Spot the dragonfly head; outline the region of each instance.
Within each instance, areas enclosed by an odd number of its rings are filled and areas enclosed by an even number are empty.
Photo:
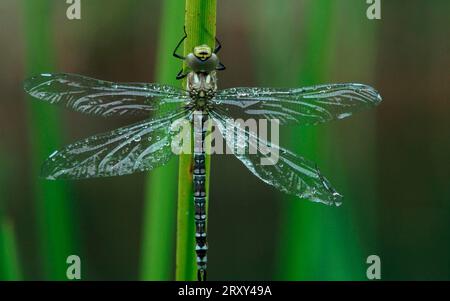
[[[194,47],[194,51],[193,52],[196,58],[200,59],[200,60],[204,61],[211,57],[212,56],[212,52],[211,48],[207,45],[202,45]]]
[[[211,48],[206,45],[201,45],[203,46],[198,46],[194,48],[194,52],[187,55],[186,58],[186,64],[192,71],[197,72],[202,72],[209,73],[215,71],[219,63],[219,59],[215,53],[211,53]]]

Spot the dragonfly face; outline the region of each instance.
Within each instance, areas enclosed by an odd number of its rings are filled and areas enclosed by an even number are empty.
[[[194,47],[194,49],[193,53],[195,56],[203,61],[204,61],[210,57],[211,57],[212,53],[212,52],[211,48],[207,45],[204,44],[199,46]]]

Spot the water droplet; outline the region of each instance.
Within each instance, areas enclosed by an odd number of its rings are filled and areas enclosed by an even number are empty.
[[[352,115],[352,113],[342,113],[337,116],[338,119],[342,119],[348,117]]]
[[[333,204],[337,207],[340,207],[342,204],[342,202],[336,202]]]
[[[332,195],[333,199],[333,204],[338,207],[342,205],[342,200],[343,196],[336,191],[334,191]]]
[[[136,142],[140,142],[141,140],[141,136],[137,136],[139,135],[136,136],[132,139]]]
[[[54,151],[49,157],[51,158],[55,156],[58,152],[59,151]]]

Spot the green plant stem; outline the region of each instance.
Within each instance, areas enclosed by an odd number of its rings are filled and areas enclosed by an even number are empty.
[[[287,201],[285,206],[283,222],[283,229],[280,250],[280,275],[283,280],[303,280],[326,276],[317,272],[320,268],[320,260],[324,260],[320,254],[327,250],[322,250],[318,247],[324,234],[322,225],[323,221],[321,217],[328,208],[309,203],[290,196],[286,196]],[[303,40],[308,42],[302,54],[302,68],[299,68],[298,81],[302,86],[314,85],[323,81],[327,70],[327,51],[329,51],[331,34],[330,35],[332,13],[334,4],[334,0],[317,0],[311,2],[305,12],[305,30],[306,36]],[[296,127],[291,130],[291,141],[300,141],[287,147],[321,165],[321,148],[323,131],[315,127],[304,128]],[[294,240],[293,237],[301,237]],[[330,274],[334,272],[329,270]]]
[[[363,280],[365,276],[364,266],[359,263],[365,260],[362,254],[367,254],[359,239],[367,234],[373,240],[373,233],[361,231],[361,225],[356,224],[358,214],[354,211],[356,203],[360,203],[361,198],[365,199],[364,206],[368,205],[367,195],[371,195],[369,190],[354,197],[361,188],[353,186],[350,190],[349,183],[369,170],[361,168],[359,176],[351,174],[351,162],[345,162],[345,147],[335,137],[339,137],[340,123],[328,123],[325,127],[295,128],[291,136],[296,138],[297,143],[289,146],[294,151],[318,163],[319,168],[325,167],[327,176],[340,193],[344,194],[344,206],[337,208],[329,208],[288,197],[285,206],[280,244],[280,264],[279,275],[282,280]],[[352,5],[348,4],[336,5],[333,0],[316,0],[310,4],[305,12],[306,22],[306,36],[304,40],[308,42],[302,54],[303,66],[297,77],[300,83],[305,86],[328,82],[327,75],[336,67],[343,68],[354,77],[355,81],[367,82],[364,77],[373,72],[367,61],[373,57],[372,38],[373,32],[367,30],[367,25],[355,26],[359,22],[359,14],[365,4]],[[339,44],[341,49],[345,44],[349,48],[345,53],[346,57],[358,58],[358,62],[348,65],[339,60],[333,47]],[[369,119],[365,119],[363,124],[352,130],[352,133],[368,126]],[[355,48],[353,38],[359,36],[359,46]],[[348,71],[353,69],[365,70],[360,74]],[[338,18],[346,12],[345,22]],[[366,217],[363,224],[367,224],[371,217]],[[352,159],[358,156],[353,150]],[[358,57],[360,51],[365,56]],[[365,189],[371,185],[363,184]]]
[[[11,222],[7,219],[0,216],[0,281],[16,281],[21,280],[21,276],[19,266],[17,249],[16,245],[16,241],[14,228]]]
[[[143,238],[142,247],[141,280],[171,280],[173,276],[173,258],[174,236],[176,216],[176,202],[175,201],[177,192],[174,184],[177,176],[177,160],[171,160],[166,166],[157,169],[151,172],[148,177],[146,189]],[[172,56],[172,52],[182,35],[183,19],[184,9],[180,4],[180,0],[166,0],[163,4],[157,56],[156,79],[157,82],[175,86],[179,84],[175,76],[181,67],[181,62]]]
[[[377,248],[376,221],[375,215],[377,198],[375,186],[376,170],[375,142],[376,136],[374,111],[366,113],[363,119],[357,118],[351,120],[352,126],[342,127],[347,128],[352,137],[367,137],[356,152],[349,140],[344,143],[341,138],[342,129],[336,125],[329,128],[330,136],[327,140],[328,146],[323,149],[333,149],[332,153],[327,159],[327,165],[332,168],[327,174],[343,194],[345,199],[345,206],[335,213],[335,231],[324,228],[324,232],[329,233],[332,239],[328,242],[334,251],[323,255],[329,258],[330,270],[336,271],[330,279],[349,280],[366,280],[366,266],[355,263],[344,263],[346,258],[358,258],[357,262],[364,262],[372,250]],[[356,81],[369,84],[373,83],[377,48],[376,38],[378,25],[372,22],[361,22],[360,11],[366,8],[366,3],[352,4],[348,3],[338,6],[337,14],[346,13],[345,21],[334,27],[333,44],[340,44],[346,57],[350,57],[355,60],[355,64],[344,64],[348,60],[339,59],[338,51],[333,51],[335,57],[332,61],[332,70],[344,70]],[[358,36],[358,47],[354,47],[354,36]],[[344,137],[350,138],[350,134]]]
[[[192,153],[180,155],[179,162],[178,201],[177,216],[177,234],[176,257],[176,280],[184,281],[195,280],[196,270],[195,251],[194,253],[195,239],[194,210],[193,200],[192,169],[193,156]],[[192,51],[196,45],[206,44],[213,48],[215,43],[216,13],[216,0],[186,0],[185,15],[185,25],[187,36],[184,47],[184,56]],[[209,196],[210,157],[206,156],[206,178],[207,196]],[[187,84],[183,82],[184,87]]]
[[[0,170],[0,281],[22,280],[21,271],[19,261],[19,256],[16,244],[16,234],[13,221],[8,215],[6,208],[7,208],[7,204],[5,196],[7,197],[10,186],[10,175],[13,170],[12,168],[15,163],[5,160],[8,156],[2,152],[0,147],[0,166],[3,166]]]
[[[48,156],[53,152],[55,147],[62,145],[61,132],[61,121],[55,108],[27,98],[29,124],[32,154],[32,167],[31,180],[34,184],[33,189],[38,225],[38,230],[40,249],[45,279],[58,280],[66,280],[67,256],[80,253],[75,249],[73,224],[71,220],[73,212],[69,206],[70,199],[67,184],[60,182],[43,180],[39,178],[40,166]],[[27,76],[44,72],[53,72],[54,60],[55,55],[52,45],[52,26],[51,22],[52,2],[45,0],[24,0],[23,5],[25,16],[26,44],[26,62]]]

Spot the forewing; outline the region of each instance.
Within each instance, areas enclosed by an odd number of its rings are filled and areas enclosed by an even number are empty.
[[[347,83],[349,84],[337,84],[321,85],[303,88],[285,89],[261,88],[232,88],[218,91],[215,99],[218,106],[234,118],[241,118],[245,119],[254,118],[279,119],[281,124],[292,124],[308,125],[321,123],[336,119],[343,119],[362,109],[375,106],[382,100],[380,95],[376,90],[369,86],[361,84]]]
[[[150,112],[162,109],[166,105],[172,103],[184,103],[188,98],[186,91],[169,86],[159,84],[137,83],[117,83],[100,80],[73,74],[41,74],[25,80],[24,86],[25,91],[32,96],[50,103],[63,105],[71,109],[82,113],[101,116],[126,115],[139,115],[148,117]]]
[[[171,140],[177,133],[171,126],[175,120],[187,117],[184,112],[151,120],[147,120],[106,133],[90,137],[70,145],[54,153],[47,159],[42,168],[42,176],[48,179],[77,179],[116,176],[151,170],[166,163],[172,157]]]
[[[319,202],[329,205],[340,205],[342,197],[331,185],[329,181],[323,177],[315,164],[285,149],[257,137],[257,135],[237,125],[230,119],[226,119],[217,113],[211,112],[212,118],[226,140],[228,147],[233,150],[234,155],[256,176],[266,183],[273,186],[282,192],[315,202]],[[267,151],[267,147],[271,147],[271,155]],[[238,146],[245,149],[245,151],[239,151]],[[246,146],[242,147],[243,140]],[[251,149],[258,150],[252,153]]]

